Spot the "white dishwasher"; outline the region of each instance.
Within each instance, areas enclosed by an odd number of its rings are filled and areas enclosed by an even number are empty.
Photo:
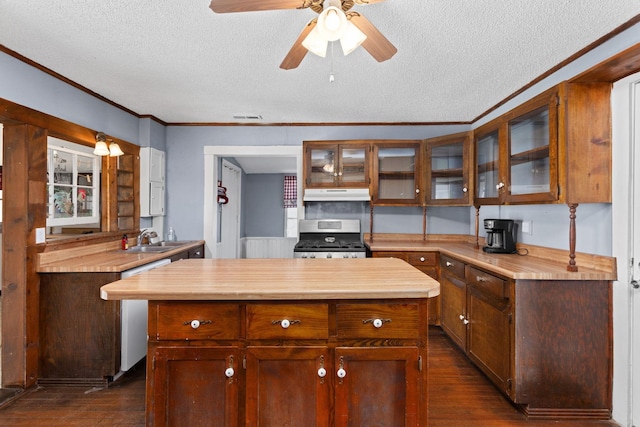
[[[121,300],[121,366],[120,371],[127,371],[143,358],[146,354],[147,346],[147,334],[148,300]],[[121,278],[123,279],[151,270],[170,263],[171,259],[164,259],[121,272]]]

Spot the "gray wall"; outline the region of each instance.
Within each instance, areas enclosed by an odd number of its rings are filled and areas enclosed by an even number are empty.
[[[243,200],[244,234],[241,234],[242,237],[284,237],[284,209],[283,205],[284,185],[283,187],[284,174],[250,174],[245,176],[243,183]]]

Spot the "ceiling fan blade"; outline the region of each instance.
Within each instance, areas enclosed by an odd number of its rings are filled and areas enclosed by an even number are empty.
[[[293,45],[289,52],[281,63],[280,68],[287,70],[297,68],[306,55],[308,51],[302,44],[302,43],[310,32],[314,29],[317,23],[317,19],[313,19],[306,25]]]
[[[307,7],[304,0],[211,0],[210,7],[215,13],[227,13],[253,11],[261,11],[283,9],[294,9]]]
[[[350,21],[368,37],[362,44],[362,47],[366,49],[379,63],[387,60],[394,56],[398,49],[367,19],[358,13],[354,12],[348,13]]]

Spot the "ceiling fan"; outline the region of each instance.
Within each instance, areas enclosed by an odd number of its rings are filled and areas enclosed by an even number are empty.
[[[305,27],[282,62],[280,68],[288,70],[298,67],[308,51],[324,57],[328,42],[340,40],[344,54],[346,55],[361,45],[380,63],[393,57],[397,50],[395,46],[368,20],[359,13],[351,10],[354,4],[371,4],[381,2],[385,0],[326,0],[327,6],[324,0],[211,0],[210,8],[217,13],[227,13],[289,9],[304,9],[309,8],[320,15],[316,18],[312,19]]]

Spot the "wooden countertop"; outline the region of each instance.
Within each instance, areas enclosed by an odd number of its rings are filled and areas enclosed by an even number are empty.
[[[203,240],[187,241],[182,245],[161,253],[131,253],[120,249],[121,242],[117,241],[49,252],[39,253],[36,270],[39,273],[118,273],[155,261],[169,258],[179,253],[205,244]]]
[[[570,272],[566,269],[569,259],[568,251],[539,247],[531,245],[518,245],[519,251],[527,255],[509,254],[492,254],[486,253],[480,248],[476,249],[469,236],[448,237],[440,239],[436,237],[432,240],[422,240],[422,236],[409,235],[401,236],[390,235],[380,237],[375,234],[372,242],[366,235],[365,243],[372,251],[381,252],[388,252],[400,251],[404,252],[433,251],[456,258],[464,262],[470,263],[504,277],[519,280],[604,280],[608,281],[617,280],[616,258],[579,253],[575,255],[579,272]]]
[[[406,298],[427,298],[439,295],[439,283],[402,260],[391,258],[364,258],[360,259],[192,259],[184,260],[142,273],[138,275],[108,284],[101,287],[101,298],[107,300],[134,299],[163,300],[294,300]]]

